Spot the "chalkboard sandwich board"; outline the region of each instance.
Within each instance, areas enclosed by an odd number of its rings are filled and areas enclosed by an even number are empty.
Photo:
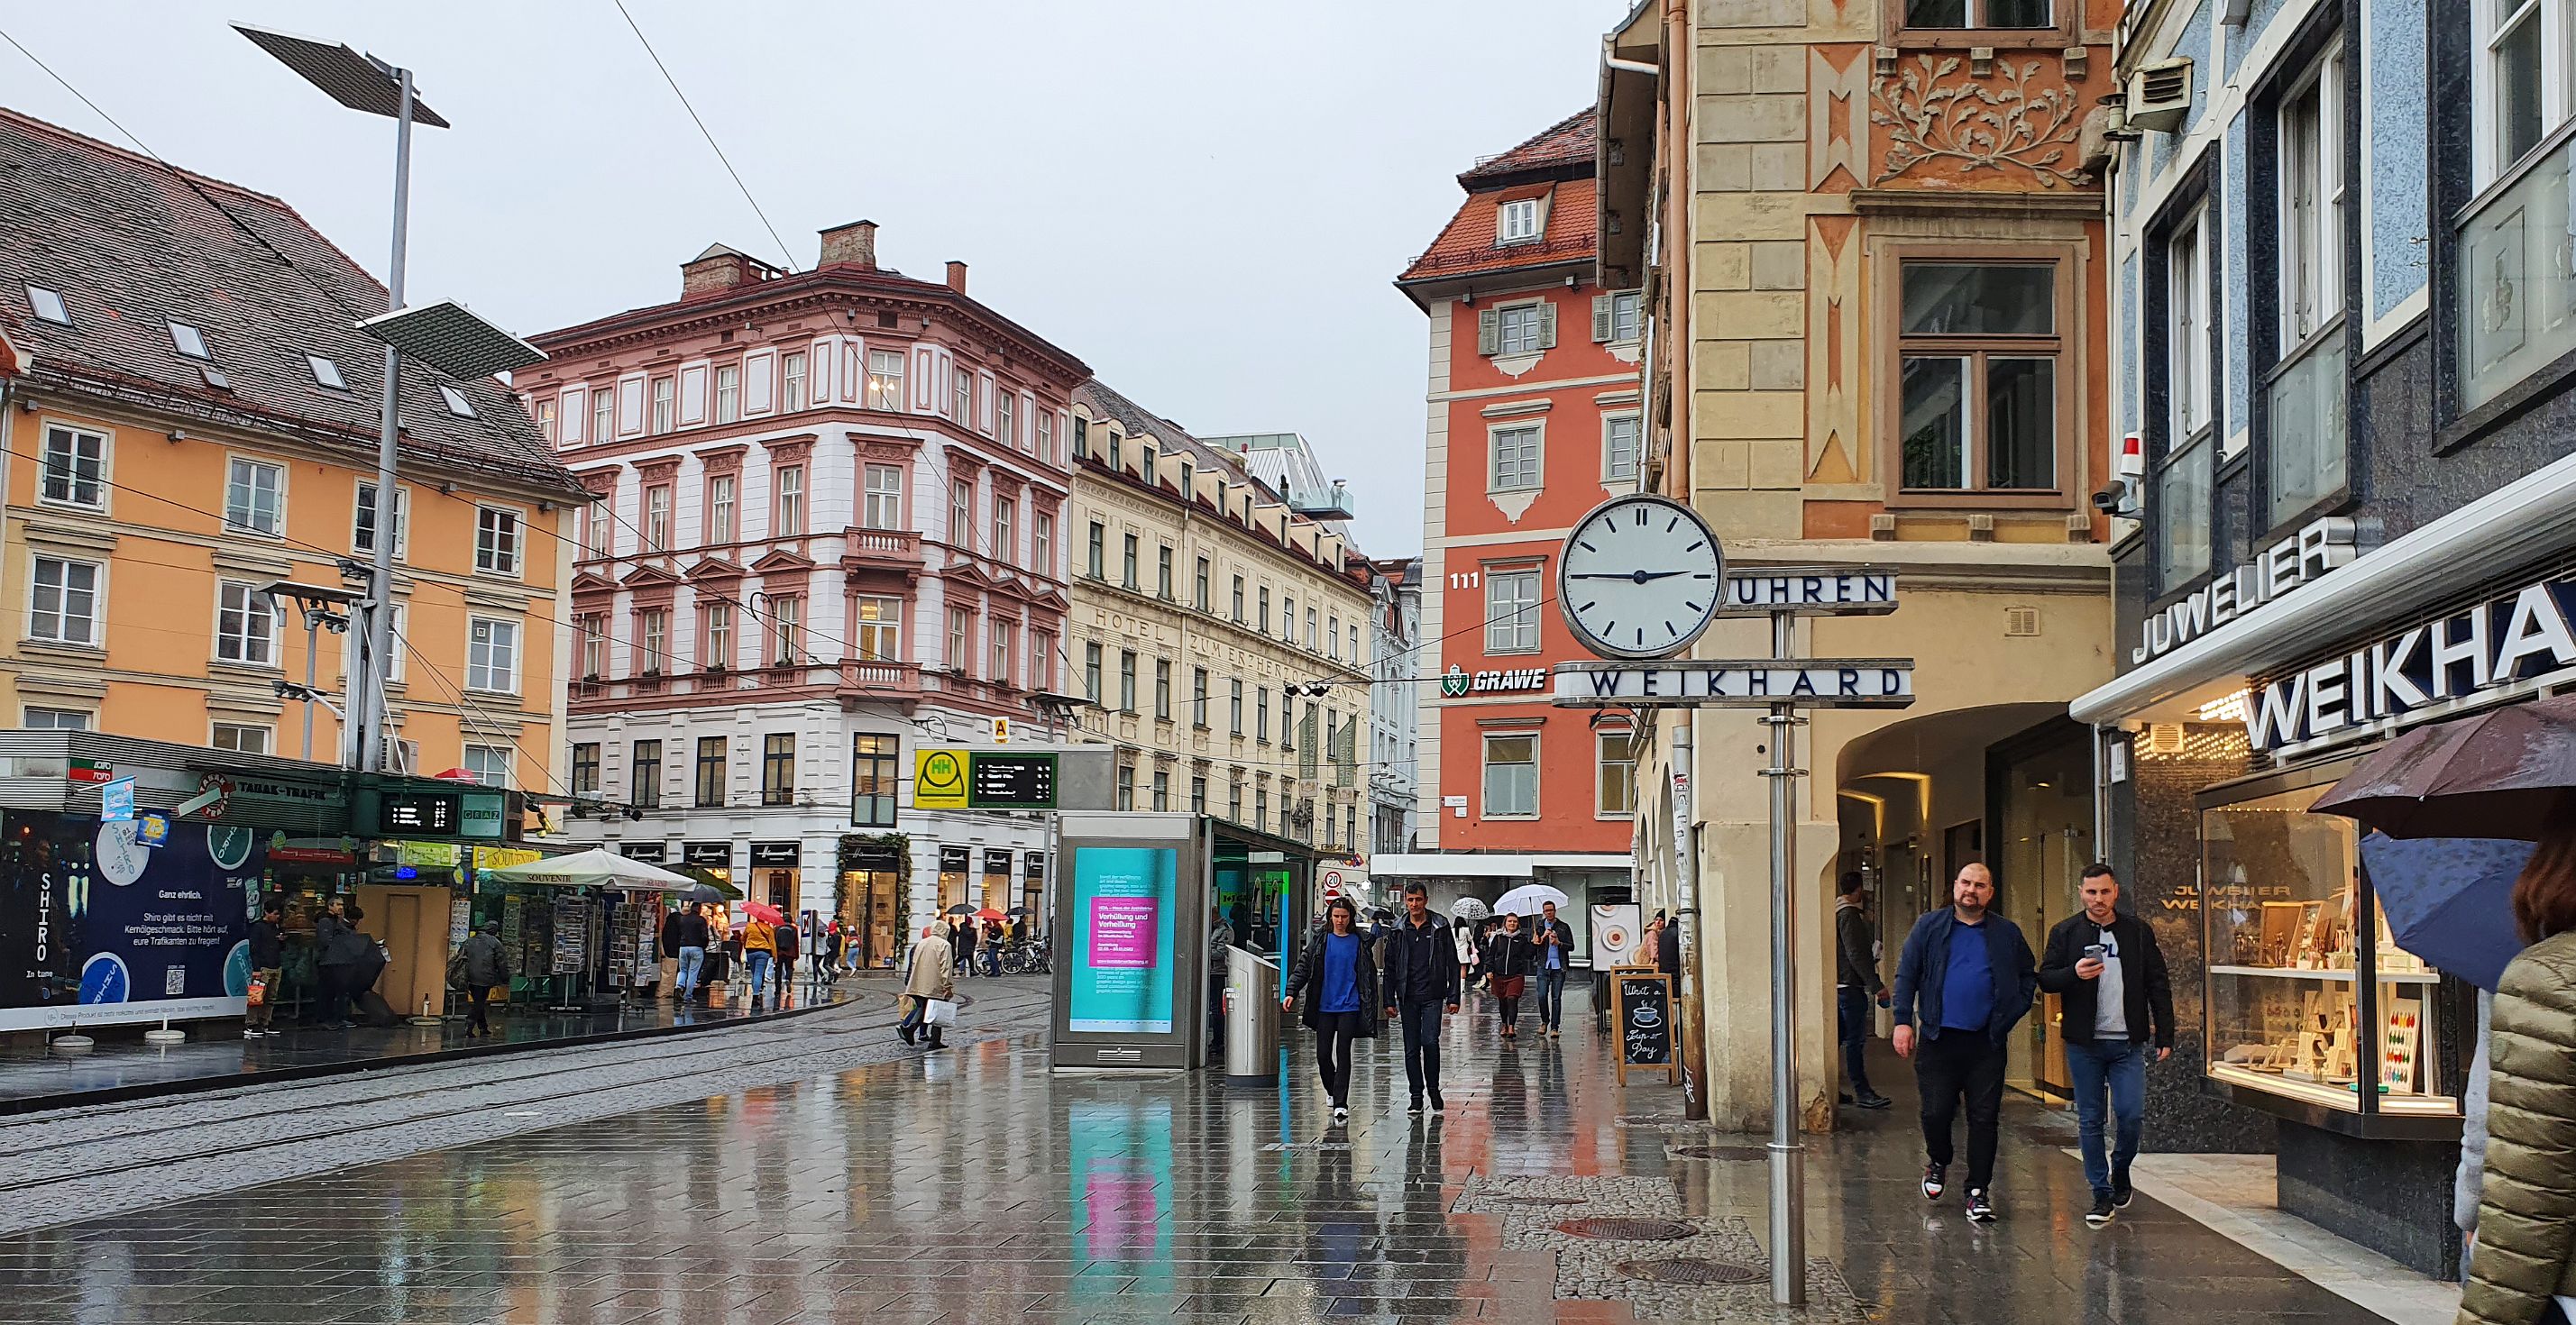
[[[1650,968],[1618,968],[1611,973],[1616,1025],[1620,1039],[1617,1077],[1623,1085],[1630,1070],[1661,1072],[1669,1082],[1677,1065],[1674,1050],[1673,1012],[1669,977]]]

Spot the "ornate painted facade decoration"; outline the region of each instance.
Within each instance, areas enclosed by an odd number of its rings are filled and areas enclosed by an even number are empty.
[[[2082,130],[2083,106],[2074,88],[2062,84],[2034,89],[2042,63],[1996,61],[1991,79],[1972,77],[1945,82],[1967,62],[1959,57],[1922,54],[1896,77],[1879,79],[1873,93],[1872,122],[1886,129],[1889,141],[1881,180],[1902,175],[1920,163],[1954,161],[1960,174],[2017,167],[2032,174],[2044,188],[2092,184],[2091,174],[2080,167],[2075,149]]]

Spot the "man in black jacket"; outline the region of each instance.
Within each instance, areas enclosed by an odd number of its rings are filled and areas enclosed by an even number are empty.
[[[1381,961],[1386,1016],[1401,1018],[1403,1046],[1411,1101],[1407,1114],[1420,1115],[1426,1094],[1435,1113],[1445,1108],[1439,1081],[1439,1041],[1442,1013],[1457,1013],[1461,989],[1455,951],[1445,920],[1427,907],[1427,891],[1419,882],[1407,884],[1404,895],[1406,911],[1385,933]]]
[[[2167,968],[2153,933],[2143,921],[2115,909],[2120,887],[2111,867],[2097,862],[2083,870],[2078,892],[2085,910],[2053,927],[2037,972],[2040,988],[2060,995],[2066,1063],[2079,1115],[2080,1146],[2094,1201],[2086,1222],[2099,1228],[2131,1201],[2130,1165],[2141,1140],[2146,1045],[2152,1041],[2159,1062],[2170,1055],[2176,1033]],[[2105,1157],[2105,1090],[2116,1126],[2116,1143]]]
[[[1865,1067],[1865,1050],[1870,1036],[1874,1005],[1884,1005],[1887,993],[1879,970],[1874,933],[1866,912],[1866,892],[1860,871],[1847,871],[1840,876],[1836,915],[1838,983],[1838,1027],[1848,1093],[1843,1101],[1873,1110],[1889,1108],[1891,1101],[1873,1089]]]
[[[279,986],[283,950],[282,907],[273,899],[263,906],[261,918],[251,924],[248,937],[249,953],[254,982],[258,985],[259,1000],[246,1006],[244,1039],[267,1037],[276,1033],[271,1028]]]

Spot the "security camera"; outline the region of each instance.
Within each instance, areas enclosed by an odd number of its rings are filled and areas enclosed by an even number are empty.
[[[2137,494],[2128,479],[2117,479],[2091,495],[2092,504],[2105,515],[2115,518],[2136,519],[2143,514],[2136,500]]]

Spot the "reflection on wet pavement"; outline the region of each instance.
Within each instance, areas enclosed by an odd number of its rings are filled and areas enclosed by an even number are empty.
[[[1669,1087],[1619,1087],[1587,1017],[1569,1015],[1565,1040],[1495,1044],[1489,1003],[1451,1022],[1446,1117],[1409,1121],[1393,1038],[1362,1045],[1350,1126],[1328,1127],[1301,1042],[1280,1088],[1231,1091],[1216,1077],[1050,1076],[1034,1033],[314,1176],[0,1240],[0,1322],[688,1322],[886,1321],[1771,1320],[1766,1281],[1721,1282],[1762,1266],[1762,1164],[1681,1156],[1676,1147],[1745,1141],[1678,1126]],[[2277,1321],[2353,1325],[2377,1319],[2144,1199],[2108,1230],[2084,1227],[2085,1189],[2072,1161],[2030,1137],[2008,1141],[2000,1224],[1977,1228],[1914,1192],[1918,1142],[1902,1107],[1822,1144],[1811,1162],[1814,1308],[1795,1319],[1920,1322]],[[1658,1220],[1656,1225],[1562,1225],[1600,1216]]]

